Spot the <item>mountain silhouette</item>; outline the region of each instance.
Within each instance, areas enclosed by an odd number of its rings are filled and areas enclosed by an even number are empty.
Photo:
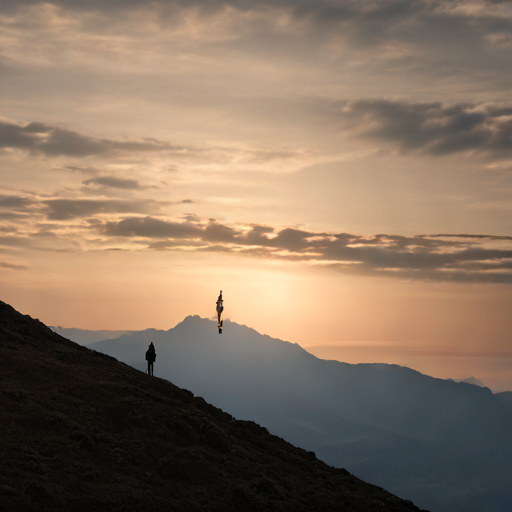
[[[504,392],[500,392],[495,394],[496,398],[501,402],[505,404],[510,405],[512,406],[512,391],[506,391]]]
[[[148,376],[111,357],[83,347],[63,338],[38,321],[17,312],[0,301],[0,358],[2,383],[0,449],[2,472],[0,499],[3,511],[153,511],[313,511],[395,512],[418,511],[417,507],[355,477],[343,469],[332,468],[317,459],[314,454],[293,446],[251,421],[239,421],[191,393],[165,380]]]
[[[101,340],[116,338],[125,334],[136,332],[132,330],[98,330],[94,331],[74,328],[64,328],[60,326],[47,326],[52,330],[65,338],[69,339],[81,345],[87,345]]]
[[[461,382],[474,385],[481,387],[485,387],[485,385],[480,381],[473,376],[470,376],[470,377],[459,379],[454,379],[455,382]]]
[[[483,511],[508,512],[512,509],[512,493],[510,486],[512,475],[512,421],[511,408],[486,388],[429,377],[409,368],[386,364],[350,364],[319,359],[295,344],[272,338],[233,322],[225,322],[224,335],[218,336],[213,321],[191,315],[168,332],[151,329],[96,343],[89,346],[143,370],[143,355],[148,344],[153,341],[158,355],[154,373],[190,390],[238,418],[256,421],[271,432],[302,448],[315,452],[318,457],[333,466],[344,467],[359,477],[383,487],[424,507],[437,512],[479,512]]]

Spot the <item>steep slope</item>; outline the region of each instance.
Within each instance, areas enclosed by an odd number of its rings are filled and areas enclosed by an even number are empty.
[[[380,488],[364,483],[342,469],[335,469],[316,459],[313,453],[296,448],[252,422],[235,420],[227,414],[165,380],[149,377],[108,356],[97,353],[64,339],[36,320],[20,314],[0,301],[1,428],[0,435],[2,479],[0,487],[2,511],[70,511],[131,510],[174,511],[206,510],[210,511],[329,510],[362,512],[381,511],[404,512],[418,510],[412,503],[398,499]]]
[[[439,511],[479,511],[483,509],[507,512],[512,508],[512,495],[509,489],[512,467],[509,459],[512,454],[512,420],[510,410],[487,389],[433,378],[401,366],[382,364],[366,364],[354,365],[318,359],[296,345],[261,335],[245,326],[226,322],[223,336],[217,334],[214,322],[196,317],[189,317],[169,331],[148,330],[91,345],[99,350],[142,368],[145,348],[152,340],[157,348],[156,373],[197,394],[239,418],[252,419],[292,443],[312,451],[329,464],[347,468],[361,478],[382,486],[427,508]]]

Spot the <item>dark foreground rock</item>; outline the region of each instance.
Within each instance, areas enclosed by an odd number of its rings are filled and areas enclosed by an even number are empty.
[[[17,312],[7,304],[0,302],[0,449],[1,469],[0,500],[2,511],[166,511],[312,511],[395,512],[420,510],[410,502],[401,500],[380,488],[363,482],[342,469],[335,469],[316,459],[315,455],[293,446],[252,422],[234,420],[231,416],[165,380],[149,377],[114,359],[82,347],[61,337],[39,322]]]

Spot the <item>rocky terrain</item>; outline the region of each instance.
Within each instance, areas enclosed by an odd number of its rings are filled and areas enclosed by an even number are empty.
[[[250,421],[238,421],[203,400],[163,379],[152,378],[108,356],[89,350],[59,336],[40,322],[17,312],[7,304],[0,302],[0,416],[0,450],[1,465],[0,500],[3,511],[167,511],[308,511],[395,512],[420,510],[410,502],[402,500],[380,488],[363,482],[342,469],[335,469],[316,459],[315,454],[295,447]]]

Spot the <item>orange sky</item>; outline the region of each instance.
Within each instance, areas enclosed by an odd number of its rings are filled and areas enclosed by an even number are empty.
[[[7,1],[0,6],[1,73],[0,150],[0,299],[49,324],[92,329],[170,328],[189,314],[212,316],[218,289],[224,289],[227,315],[264,333],[310,346],[346,342],[365,342],[505,352],[510,349],[512,285],[512,107],[510,103],[510,52],[512,17],[511,4],[495,2],[291,1],[213,4],[206,2],[59,2]],[[430,362],[430,372],[443,371],[459,371],[454,356]],[[512,368],[505,363],[494,371],[512,390]],[[493,375],[483,355],[482,374]]]

